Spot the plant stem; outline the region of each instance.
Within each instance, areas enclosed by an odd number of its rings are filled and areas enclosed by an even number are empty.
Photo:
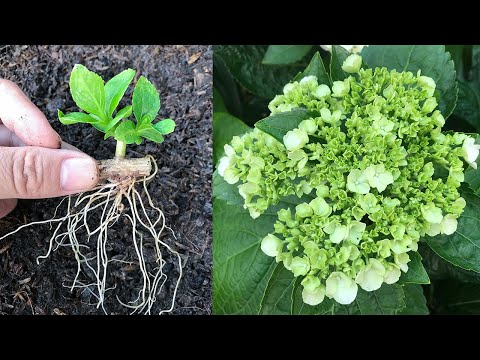
[[[121,141],[117,141],[116,146],[115,158],[121,159],[125,158],[126,152],[126,143],[125,143]]]

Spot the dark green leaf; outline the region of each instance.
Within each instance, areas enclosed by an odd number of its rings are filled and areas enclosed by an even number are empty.
[[[326,296],[323,301],[323,302],[315,306],[311,306],[303,302],[302,295],[303,288],[300,283],[302,279],[298,278],[294,285],[292,305],[291,314],[296,315],[325,315],[329,314],[331,315],[335,314],[335,304],[334,300],[328,299]]]
[[[319,84],[324,84],[331,85],[331,80],[326,70],[323,61],[318,51],[312,58],[309,64],[305,70],[297,75],[294,80],[298,81],[307,76],[316,76]]]
[[[478,131],[480,130],[480,88],[473,83],[469,83],[464,81],[458,80],[458,98],[457,105],[455,109],[454,114],[460,117],[470,124]]]
[[[405,284],[409,283],[416,284],[429,284],[430,280],[426,271],[422,263],[422,259],[419,253],[411,251],[413,252],[409,252],[410,261],[408,264],[408,271],[405,273],[402,272],[402,274],[398,282],[400,284]]]
[[[162,133],[159,131],[153,126],[149,124],[144,124],[139,127],[137,127],[137,131],[140,136],[141,136],[157,143],[162,143],[164,140]]]
[[[415,75],[420,68],[423,75],[433,78],[436,83],[439,96],[439,108],[446,119],[453,111],[456,104],[458,90],[456,80],[456,75],[453,61],[450,58],[450,54],[445,51],[445,45],[385,45],[377,46],[373,45],[367,47],[362,50],[362,56],[365,62],[372,68],[384,66],[390,70],[395,69],[398,71],[412,71]]]
[[[439,256],[426,245],[419,247],[423,257],[423,262],[432,281],[448,279],[456,280],[462,282],[470,282],[480,285],[480,274],[476,272],[465,270],[450,263]]]
[[[56,112],[58,113],[59,121],[64,125],[68,125],[78,123],[92,123],[96,122],[96,119],[92,118],[92,117],[85,113],[75,112],[67,114],[64,114],[60,109]]]
[[[213,68],[215,88],[217,90],[221,97],[225,106],[225,111],[230,113],[235,116],[243,118],[242,101],[240,97],[240,87],[220,57],[216,53],[217,46],[215,46],[213,56]],[[221,110],[214,105],[213,112],[219,111]]]
[[[330,73],[332,81],[339,81],[343,80],[348,77],[345,73],[342,68],[343,63],[350,54],[347,50],[342,47],[338,45],[333,45],[332,48],[330,66]]]
[[[227,113],[219,112],[215,112],[213,116],[213,163],[216,165],[218,161],[224,152],[224,145],[230,142],[233,136],[237,135],[241,135],[252,129],[239,119]]]
[[[213,280],[213,314],[257,314],[271,273],[275,266],[275,260],[263,254],[260,248],[261,241],[266,234],[273,229],[273,224],[276,219],[276,213],[267,212],[253,222],[247,211],[238,206],[230,205],[217,198],[214,202],[213,245],[213,266],[215,270]]]
[[[135,75],[135,70],[131,69],[127,69],[118,74],[109,80],[105,85],[105,102],[106,110],[109,116],[111,116],[118,105],[125,92]]]
[[[375,291],[367,292],[360,288],[359,288],[356,300],[351,305],[344,305],[336,304],[335,314],[364,315],[395,315],[405,308],[405,295],[401,286],[397,284],[387,285],[389,284],[383,284],[381,288]]]
[[[128,120],[121,123],[115,130],[115,140],[124,142],[127,144],[133,144],[131,143],[141,144],[141,138],[138,133],[134,122],[130,120]]]
[[[283,138],[287,132],[293,129],[298,128],[298,125],[304,120],[313,117],[311,113],[305,109],[301,108],[298,108],[288,112],[284,112],[273,115],[261,120],[255,124],[255,127],[269,134],[282,143],[283,143]]]
[[[451,55],[451,57],[454,62],[457,75],[458,78],[466,79],[469,73],[472,66],[472,45],[446,45],[446,49]]]
[[[160,108],[160,100],[159,95],[156,89],[152,83],[148,80],[145,77],[141,76],[138,81],[135,87],[132,100],[133,106],[133,111],[138,124],[142,124],[144,117],[148,115],[151,122],[156,117],[158,112]]]
[[[310,45],[270,45],[267,50],[264,56],[262,63],[269,65],[286,65],[294,63],[301,60],[311,49],[313,47]]]
[[[466,201],[466,206],[463,213],[458,220],[458,227],[454,234],[450,235],[438,235],[433,237],[425,236],[425,241],[439,256],[455,265],[467,270],[472,270],[480,273],[480,233],[478,230],[480,227],[480,197],[473,194],[472,190],[461,187],[459,190],[461,195]]]
[[[241,196],[238,191],[238,184],[231,185],[224,180],[218,173],[216,170],[213,175],[213,196],[220,199],[224,201],[230,205],[239,205],[243,206],[245,200]]]
[[[96,114],[100,119],[104,120],[107,119],[105,109],[105,100],[104,81],[100,76],[90,71],[84,66],[80,64],[76,64],[70,76],[70,89],[73,99],[78,107],[89,113]]]
[[[426,299],[423,290],[422,286],[417,284],[407,284],[403,286],[403,290],[405,295],[405,308],[398,313],[401,315],[429,315],[429,310],[426,303]]]
[[[292,297],[293,287],[296,279],[291,271],[287,270],[281,263],[276,265],[274,270],[268,282],[261,304],[259,314],[262,315],[290,315],[292,306]]]
[[[443,280],[433,283],[433,293],[437,312],[448,314],[480,314],[480,287],[478,284],[464,283],[460,283],[456,281],[448,280]]]
[[[262,64],[262,60],[266,52],[267,46],[251,45],[218,45],[214,47],[214,52],[218,60],[224,64],[232,76],[244,87],[252,93],[265,98],[271,99],[276,95],[281,93],[283,88],[298,72],[302,70],[301,66],[294,65],[274,67]]]
[[[173,132],[175,128],[175,122],[171,119],[163,119],[152,126],[159,132],[164,135],[169,134]]]
[[[215,86],[213,89],[213,111],[216,112],[228,112],[223,100],[223,99],[220,93]]]

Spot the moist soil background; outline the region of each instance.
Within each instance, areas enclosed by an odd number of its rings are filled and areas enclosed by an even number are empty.
[[[159,119],[173,118],[177,125],[175,132],[167,136],[162,144],[147,142],[127,146],[127,157],[142,157],[148,154],[155,156],[160,171],[148,186],[155,204],[163,210],[167,224],[175,231],[176,239],[166,230],[162,239],[181,254],[184,276],[178,290],[173,314],[210,314],[212,297],[211,257],[212,221],[211,189],[212,159],[212,51],[210,46],[0,46],[0,77],[14,81],[43,112],[62,139],[99,160],[114,157],[115,143],[113,139],[103,140],[103,134],[86,124],[62,126],[57,117],[57,108],[65,112],[78,111],[70,95],[68,81],[74,64],[81,63],[107,80],[128,67],[138,70],[134,82],[142,75],[146,76],[160,92],[161,104]],[[88,290],[76,289],[72,292],[62,284],[73,278],[78,266],[72,252],[68,247],[61,247],[48,258],[36,265],[36,258],[47,253],[51,231],[47,224],[26,229],[0,242],[0,314],[104,314],[103,310],[91,305],[95,300]],[[116,295],[127,301],[138,291],[141,280],[131,236],[131,229],[125,220],[125,228],[111,228],[108,248],[110,255],[119,257],[133,264],[110,265],[108,284],[117,286],[114,290],[106,293],[105,308],[109,314],[126,314],[130,311],[117,302]],[[60,198],[40,200],[21,200],[15,211],[0,221],[0,236],[24,223],[51,219]],[[164,270],[169,279],[152,310],[168,307],[178,273],[175,258],[164,252],[166,263]],[[132,84],[124,97],[131,100]],[[151,255],[146,261],[152,263],[156,260]]]

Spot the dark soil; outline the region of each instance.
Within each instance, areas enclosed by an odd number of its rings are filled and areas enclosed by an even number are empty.
[[[137,70],[135,81],[141,75],[145,76],[159,89],[162,105],[159,118],[173,118],[177,125],[175,132],[167,136],[163,144],[145,142],[140,146],[132,145],[127,148],[127,156],[140,157],[149,154],[156,158],[160,173],[148,186],[154,202],[164,211],[167,223],[175,232],[177,240],[170,234],[162,238],[182,255],[184,276],[178,291],[174,314],[209,314],[211,310],[211,271],[212,207],[211,203],[212,145],[212,95],[212,48],[205,46],[0,46],[0,77],[15,81],[45,114],[62,139],[97,159],[113,158],[115,147],[114,139],[103,140],[102,134],[89,125],[83,124],[64,126],[57,120],[57,108],[65,112],[78,111],[69,93],[68,80],[73,65],[80,62],[106,79],[129,67]],[[103,314],[102,310],[88,304],[94,300],[87,291],[76,290],[72,292],[61,284],[71,280],[76,271],[77,263],[70,248],[61,248],[37,265],[36,258],[47,253],[50,231],[48,224],[23,230],[11,237],[0,241],[0,314]],[[124,300],[139,287],[140,275],[133,266],[111,264],[108,283],[117,287],[106,294],[105,307],[110,314],[126,314],[130,312],[116,301],[116,294]],[[0,221],[0,236],[22,224],[52,218],[58,199],[22,200],[15,211]],[[120,256],[125,260],[135,260],[130,228],[126,222],[124,228],[111,230],[109,251],[110,256]],[[167,263],[164,270],[169,276],[165,291],[153,309],[165,308],[171,296],[178,270],[173,256],[165,256]],[[125,98],[131,98],[132,85]]]

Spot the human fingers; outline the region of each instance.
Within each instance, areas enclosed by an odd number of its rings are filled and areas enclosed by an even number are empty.
[[[31,146],[38,146],[57,149],[61,147],[61,137],[53,130],[45,116],[28,98],[16,84],[8,80],[0,79],[0,121],[20,139],[25,144]]]

